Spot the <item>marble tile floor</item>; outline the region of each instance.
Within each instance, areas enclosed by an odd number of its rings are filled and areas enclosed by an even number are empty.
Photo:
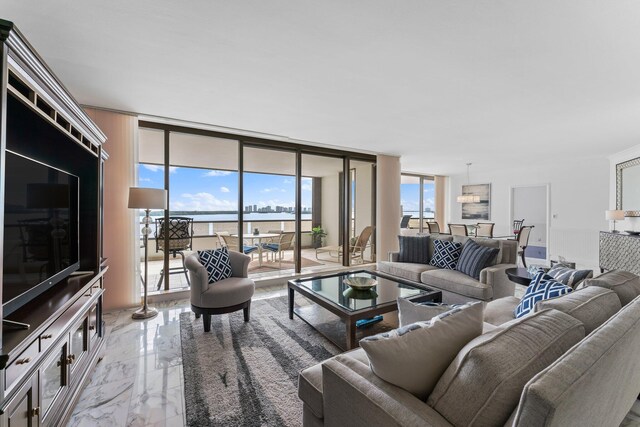
[[[107,335],[102,354],[103,359],[97,365],[74,410],[68,426],[78,427],[110,426],[156,426],[179,427],[185,425],[184,383],[179,325],[179,314],[191,310],[187,299],[156,304],[159,314],[155,318],[143,321],[131,320],[132,309],[104,313]],[[287,295],[285,285],[257,289],[253,300]]]

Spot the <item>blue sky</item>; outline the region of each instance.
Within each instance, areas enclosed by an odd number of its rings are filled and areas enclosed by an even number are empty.
[[[420,185],[418,184],[401,184],[401,202],[404,212],[415,213],[416,218],[419,211]],[[434,210],[435,187],[433,182],[428,182],[425,180],[426,183],[424,187],[424,207]]]
[[[220,210],[233,211],[237,210],[238,186],[238,177],[237,172],[178,167],[170,167],[170,209],[187,211]],[[252,173],[244,173],[244,201],[243,206],[255,204],[259,207],[279,205],[289,207],[295,206],[295,177]],[[139,164],[139,183],[141,187],[164,188],[164,167],[155,165]],[[311,178],[303,178],[302,193],[302,207],[311,207]]]

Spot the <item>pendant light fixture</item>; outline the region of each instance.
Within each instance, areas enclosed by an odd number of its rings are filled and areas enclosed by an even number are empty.
[[[456,199],[458,203],[479,203],[480,201],[480,196],[478,195],[469,194],[467,195],[463,194],[456,197],[458,198]],[[471,184],[470,183],[470,178],[469,169],[472,164],[473,163],[466,163],[467,169],[467,185]]]

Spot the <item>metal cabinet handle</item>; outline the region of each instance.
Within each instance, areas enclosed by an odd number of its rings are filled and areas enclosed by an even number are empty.
[[[53,335],[51,334],[45,334],[47,335],[43,335],[42,334],[41,339],[49,339],[53,337]]]
[[[40,412],[40,408],[38,407],[34,407],[36,408],[32,408],[31,412],[31,416],[34,417],[35,417],[39,416]]]
[[[95,329],[95,325],[89,325],[89,328],[87,328],[91,331]]]
[[[18,365],[26,364],[30,362],[31,360],[31,358],[27,357],[28,358],[20,359],[16,360],[15,364]]]

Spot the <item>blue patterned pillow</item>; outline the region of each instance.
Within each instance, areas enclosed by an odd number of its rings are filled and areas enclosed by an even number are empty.
[[[428,255],[428,250],[429,236],[398,236],[399,242],[399,248],[398,261],[401,262],[415,263],[428,264],[429,260]]]
[[[204,266],[207,271],[208,277],[208,283],[211,284],[228,278],[232,276],[232,271],[230,263],[229,253],[227,247],[223,247],[223,248],[212,250],[197,251],[200,262]]]
[[[495,258],[499,251],[497,248],[491,248],[480,245],[469,238],[464,245],[458,262],[455,269],[479,281],[481,271]]]
[[[445,269],[454,270],[459,259],[462,250],[462,246],[460,243],[434,239],[434,252],[429,265]]]
[[[572,288],[554,280],[551,276],[547,276],[543,270],[539,270],[535,275],[520,302],[514,311],[515,318],[520,318],[532,312],[537,302],[565,295],[573,291]]]

